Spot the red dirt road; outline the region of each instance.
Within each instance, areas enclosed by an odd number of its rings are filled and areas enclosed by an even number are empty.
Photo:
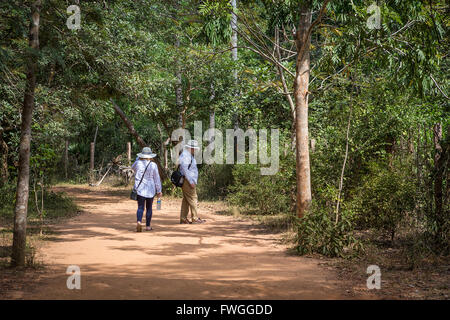
[[[163,198],[163,211],[154,210],[152,224],[154,230],[150,232],[135,233],[136,202],[127,199],[126,194],[106,188],[88,188],[80,186],[67,186],[57,188],[73,197],[83,210],[82,214],[54,227],[55,233],[40,251],[40,257],[48,269],[29,290],[8,292],[9,298],[17,299],[236,299],[366,299],[371,297],[364,291],[358,296],[346,292],[350,285],[338,280],[334,271],[319,264],[319,260],[289,255],[284,245],[280,244],[278,235],[267,233],[254,223],[247,221],[239,221],[233,217],[214,214],[213,210],[200,205],[200,216],[208,221],[202,225],[179,225],[179,211],[181,200],[168,200]],[[81,270],[81,290],[69,290],[66,285],[67,277],[66,270],[69,265],[78,265]]]

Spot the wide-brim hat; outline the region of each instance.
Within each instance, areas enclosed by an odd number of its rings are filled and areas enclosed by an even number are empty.
[[[195,140],[190,140],[183,146],[186,148],[196,149],[200,149],[198,145],[198,142]]]
[[[141,152],[136,155],[140,158],[152,158],[156,157],[156,154],[152,152],[151,148],[147,147],[144,147]]]

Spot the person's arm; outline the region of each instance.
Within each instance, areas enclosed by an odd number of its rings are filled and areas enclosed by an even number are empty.
[[[182,154],[180,157],[180,171],[183,176],[188,180],[189,184],[191,184],[192,185],[194,181],[193,180],[192,175],[188,168],[191,162],[190,161],[191,159]]]
[[[138,157],[134,163],[133,163],[132,167],[131,167],[134,172],[136,173],[137,172],[137,168],[139,159]]]
[[[159,174],[158,168],[156,164],[157,163],[153,163],[153,178],[155,183],[156,191],[159,197],[163,196],[162,195],[162,189],[161,180]]]

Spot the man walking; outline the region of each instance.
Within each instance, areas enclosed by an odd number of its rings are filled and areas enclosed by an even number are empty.
[[[185,146],[183,151],[181,154],[179,159],[180,171],[184,178],[182,189],[183,196],[181,208],[180,221],[181,224],[188,224],[193,223],[195,224],[204,223],[205,221],[199,218],[197,212],[197,205],[198,199],[197,197],[196,186],[198,182],[198,171],[196,161],[194,157],[195,150],[199,149],[197,140],[189,140]],[[192,221],[188,221],[188,214],[190,208]]]

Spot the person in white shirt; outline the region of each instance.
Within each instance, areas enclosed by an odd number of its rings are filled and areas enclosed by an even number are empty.
[[[142,220],[144,210],[146,206],[146,230],[151,232],[152,228],[150,225],[152,217],[152,205],[155,195],[162,197],[162,190],[161,181],[156,163],[150,160],[156,156],[149,147],[145,147],[137,156],[136,160],[132,166],[132,168],[135,173],[135,182],[134,186],[137,192],[137,200],[138,204],[137,217],[137,232],[142,232]]]
[[[180,171],[184,178],[182,188],[183,196],[181,208],[180,219],[180,224],[201,223],[206,222],[198,217],[197,208],[198,196],[197,198],[196,186],[198,182],[198,171],[196,161],[194,157],[195,150],[199,149],[197,140],[189,140],[179,158]],[[187,220],[190,208],[192,221]]]

